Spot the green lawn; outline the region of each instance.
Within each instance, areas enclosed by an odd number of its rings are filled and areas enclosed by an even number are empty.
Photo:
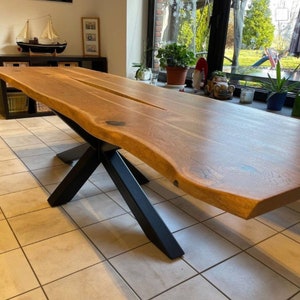
[[[263,51],[259,50],[242,50],[240,51],[239,60],[239,65],[242,67],[248,67],[250,66],[259,60],[263,55]],[[298,58],[290,56],[285,56],[280,59],[282,68],[286,69],[293,70],[300,64],[300,58]],[[225,56],[231,59],[233,54],[233,49],[226,49],[225,52]],[[260,67],[264,67],[268,68],[271,66],[269,61],[265,61]],[[224,59],[224,66],[230,66],[231,62],[226,59]]]

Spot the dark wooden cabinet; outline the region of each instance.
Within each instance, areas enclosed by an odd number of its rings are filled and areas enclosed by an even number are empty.
[[[77,66],[103,72],[107,72],[107,59],[104,57],[94,57],[72,56],[66,56],[62,55],[56,56],[40,56],[36,55],[32,56],[20,54],[21,55],[0,55],[0,66],[19,67],[32,67],[39,66],[60,67]],[[4,81],[1,81],[0,90],[0,114],[4,116],[7,119],[39,116],[52,114],[51,110],[41,103],[37,102],[15,88],[7,85]]]

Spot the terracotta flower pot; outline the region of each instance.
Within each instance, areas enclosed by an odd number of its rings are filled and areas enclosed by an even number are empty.
[[[188,68],[178,67],[171,67],[167,66],[166,68],[167,74],[167,84],[170,85],[184,85],[185,83]]]

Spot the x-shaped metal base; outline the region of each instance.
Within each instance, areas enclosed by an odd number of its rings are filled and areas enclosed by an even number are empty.
[[[173,259],[182,256],[184,253],[182,249],[152,205],[140,185],[147,179],[132,165],[128,161],[122,157],[118,151],[118,147],[97,139],[84,130],[69,118],[57,113],[57,115],[85,140],[89,144],[82,147],[77,148],[72,157],[73,159],[81,156],[76,164],[50,196],[48,200],[51,206],[56,206],[64,204],[70,201],[88,179],[101,162],[118,189],[140,225],[147,237],[162,251],[170,258]],[[62,157],[66,160],[70,160],[72,151],[62,154]],[[133,174],[137,176],[136,180]]]

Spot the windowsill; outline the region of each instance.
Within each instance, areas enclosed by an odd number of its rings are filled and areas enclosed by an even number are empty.
[[[262,110],[273,113],[277,114],[291,117],[292,108],[284,106],[281,111],[271,111],[266,109],[267,104],[265,103],[267,102],[257,101],[256,102],[255,98],[251,104],[243,104],[239,103],[240,99],[237,97],[232,97],[234,98],[230,100],[226,100],[232,103],[236,104],[253,108]]]
[[[244,106],[262,110],[272,113],[273,113],[286,116],[291,117],[292,107],[288,106],[284,106],[281,111],[271,111],[266,109],[267,104],[266,103],[266,102],[260,99],[254,99],[252,103],[250,104],[242,104],[241,105],[239,96],[234,95],[233,99],[227,100],[218,100],[221,101],[227,102],[231,103]],[[187,93],[200,95],[205,97],[209,97],[203,94],[205,93],[202,91],[195,93],[194,89],[188,86],[183,91]],[[159,81],[157,85],[162,87],[166,84],[164,82]]]

